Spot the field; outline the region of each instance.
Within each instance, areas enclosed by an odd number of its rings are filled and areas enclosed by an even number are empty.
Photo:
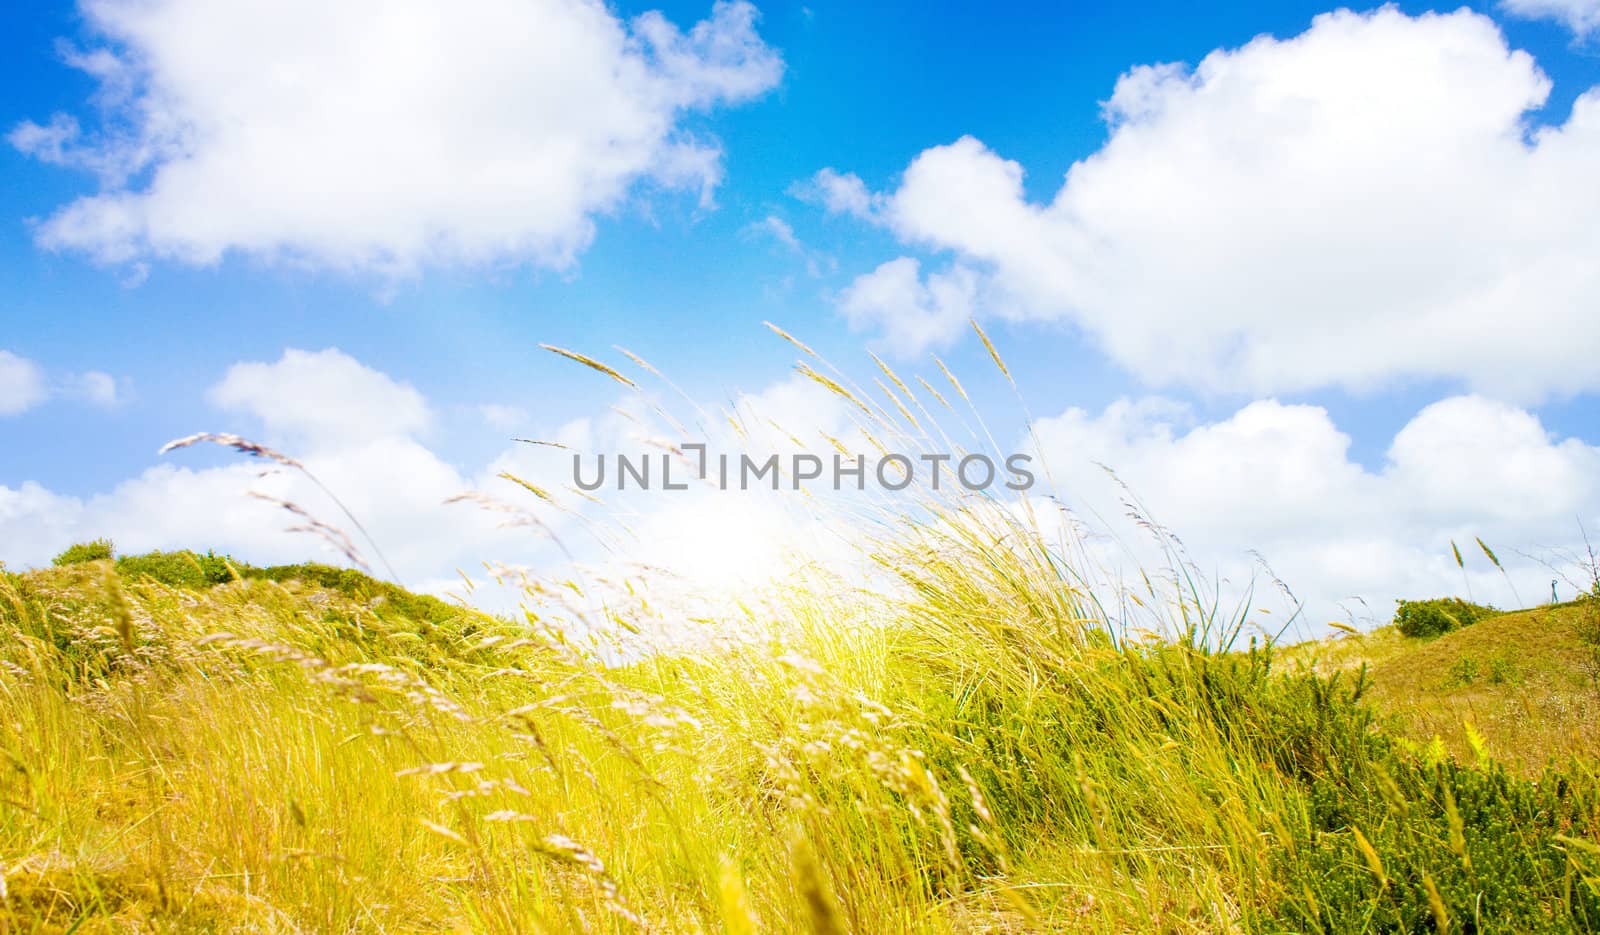
[[[1600,750],[1600,614],[1594,605],[1578,602],[1505,614],[1430,640],[1406,639],[1392,627],[1330,643],[1307,643],[1289,649],[1284,655],[1322,672],[1351,671],[1366,663],[1373,685],[1369,698],[1377,709],[1391,716],[1390,725],[1399,735],[1421,744],[1439,743],[1456,758],[1474,758],[1479,747],[1521,774],[1535,778],[1547,763],[1595,756]]]
[[[994,4],[710,0],[23,0],[6,4],[1,34],[0,283],[0,935],[1600,935],[1600,0]]]
[[[620,663],[578,636],[576,610],[546,592],[524,620],[496,619],[318,565],[243,574],[216,560],[83,561],[0,578],[0,874],[4,932],[857,932],[1577,932],[1600,928],[1600,787],[1596,774],[1595,605],[1588,602],[1497,617],[1429,642],[1385,632],[1269,651],[1180,603],[1166,611],[1175,637],[1137,639],[1078,592],[1046,550],[998,546],[1002,530],[948,526],[883,557],[904,586],[893,604],[826,582],[798,583],[752,638]]]

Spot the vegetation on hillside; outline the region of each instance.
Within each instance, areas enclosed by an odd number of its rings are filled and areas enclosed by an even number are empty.
[[[426,620],[314,575],[244,576],[217,586],[170,585],[103,560],[5,577],[0,587],[0,717],[6,724],[0,829],[7,923],[18,931],[733,931],[1587,931],[1600,923],[1600,786],[1591,761],[1575,759],[1531,781],[1489,756],[1460,758],[1392,737],[1375,722],[1364,675],[1285,670],[1265,648],[1222,651],[1193,624],[1177,643],[1120,640],[1043,554],[995,547],[1017,528],[965,529],[890,555],[912,598],[887,607],[820,585],[797,593],[760,642],[609,667],[572,639],[573,620],[502,620],[460,609]]]
[[[1400,600],[1394,618],[1394,625],[1401,635],[1411,637],[1433,637],[1469,626],[1499,613],[1496,609],[1455,598],[1439,598],[1426,600]]]
[[[596,592],[577,580],[526,579],[524,613],[506,620],[411,594],[357,572],[315,565],[262,568],[187,551],[115,558],[109,542],[70,552],[54,567],[0,578],[0,932],[851,932],[1579,932],[1600,930],[1600,780],[1592,747],[1552,745],[1517,759],[1511,735],[1469,735],[1466,749],[1417,738],[1394,702],[1406,672],[1445,673],[1422,655],[1478,646],[1528,615],[1491,616],[1430,641],[1391,634],[1289,652],[1244,638],[1246,612],[1224,613],[1177,553],[1109,608],[1067,545],[1043,534],[1027,500],[1015,510],[978,495],[948,494],[873,526],[865,547],[884,580],[869,588],[810,567],[715,623],[690,621],[640,587]],[[883,400],[805,365],[800,370],[863,413],[863,438],[953,447],[918,396],[884,364]],[[693,626],[727,627],[739,639],[706,639],[692,652],[648,646],[647,633]],[[298,461],[233,436],[193,436],[179,445],[211,441],[301,472]],[[1510,661],[1517,675],[1494,685],[1535,683],[1526,652]],[[560,351],[605,376],[634,385],[607,364]]]
[[[73,545],[52,560],[56,568],[112,558],[115,572],[124,579],[145,580],[176,587],[200,589],[241,580],[295,581],[334,591],[388,613],[426,622],[446,619],[458,615],[460,609],[428,595],[419,595],[356,570],[312,562],[260,567],[209,551],[203,554],[188,550],[158,551],[116,557],[112,541],[100,538],[89,543]]]
[[[1281,653],[1290,667],[1307,666],[1322,674],[1363,672],[1372,685],[1367,697],[1397,736],[1414,745],[1435,748],[1468,762],[1485,753],[1525,776],[1536,777],[1550,764],[1600,755],[1600,598],[1589,596],[1572,602],[1495,615],[1473,626],[1436,637],[1406,637],[1397,625],[1328,642],[1302,644]]]

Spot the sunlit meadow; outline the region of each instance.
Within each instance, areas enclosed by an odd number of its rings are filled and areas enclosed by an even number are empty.
[[[1592,687],[1574,683],[1600,617],[1592,600],[1543,610],[1526,625],[1571,664],[1541,697],[1564,699],[1565,712],[1526,711],[1549,728],[1536,743],[1509,726],[1487,739],[1460,711],[1428,701],[1433,676],[1376,680],[1369,671],[1429,643],[1390,631],[1283,648],[1284,632],[1188,563],[1178,537],[1138,516],[1161,564],[1115,570],[1046,489],[1005,496],[946,488],[896,496],[790,497],[845,544],[824,560],[802,555],[764,585],[685,608],[652,570],[598,560],[550,576],[490,565],[521,609],[497,616],[388,585],[358,517],[282,503],[297,527],[373,573],[315,565],[263,568],[188,553],[112,559],[110,545],[89,543],[55,567],[0,578],[0,932],[504,932],[1583,932],[1600,924],[1600,782],[1595,774]],[[856,418],[850,438],[792,439],[816,450],[987,450],[986,434],[958,379],[908,386],[890,367],[857,382],[792,338],[802,373],[848,403]],[[465,502],[547,536],[551,510],[581,513],[591,538],[621,551],[626,524],[577,492],[510,475],[501,491]],[[577,379],[642,384],[654,374],[567,351]],[[219,443],[283,471],[304,470],[293,456],[232,436],[197,436],[178,446]],[[759,434],[733,411],[683,418],[647,398],[641,408],[669,429],[729,420],[740,438]],[[1420,731],[1407,722],[1432,706],[1447,715]],[[999,379],[1011,376],[990,344]]]

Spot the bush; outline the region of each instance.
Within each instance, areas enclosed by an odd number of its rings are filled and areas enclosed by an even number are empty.
[[[1404,600],[1398,601],[1398,606],[1393,622],[1402,634],[1409,637],[1433,637],[1468,626],[1499,613],[1495,608],[1475,604],[1455,598],[1441,598],[1428,600],[1410,601]]]
[[[1361,764],[1354,779],[1330,775],[1309,780],[1310,832],[1297,842],[1298,857],[1288,858],[1287,876],[1299,883],[1306,899],[1287,898],[1279,911],[1286,928],[1334,933],[1435,931],[1441,909],[1451,932],[1561,933],[1593,930],[1600,921],[1600,895],[1586,885],[1595,864],[1585,837],[1593,832],[1596,789],[1590,776],[1548,771],[1536,782],[1512,776],[1499,764],[1478,768],[1397,755],[1392,751]],[[1363,861],[1355,832],[1363,833],[1374,859]]]
[[[374,578],[358,570],[315,563],[240,569],[243,576],[282,582],[296,580],[309,585],[339,592],[355,600],[374,604],[386,611],[421,622],[439,622],[460,616],[459,609],[435,597],[412,593],[394,584]]]
[[[113,542],[108,539],[97,539],[89,542],[73,544],[53,558],[51,563],[58,567],[109,559],[113,557]]]
[[[156,551],[135,556],[125,556],[117,560],[116,567],[119,574],[131,578],[148,577],[170,586],[200,589],[234,580],[236,570],[243,577],[251,566],[233,562],[226,556],[219,556],[209,551],[203,555],[186,550],[168,552]]]
[[[1446,684],[1450,686],[1468,686],[1475,682],[1481,671],[1477,659],[1463,655],[1450,665]]]
[[[156,551],[116,559],[116,571],[124,577],[132,579],[149,578],[169,586],[200,590],[240,579],[262,579],[279,582],[295,580],[308,585],[338,592],[352,599],[369,604],[384,613],[428,623],[442,622],[459,616],[459,609],[432,596],[411,593],[394,584],[376,579],[360,571],[316,563],[257,567],[225,555],[181,551]],[[109,557],[110,542],[106,542],[106,554],[97,557]],[[66,564],[59,556],[56,564]]]

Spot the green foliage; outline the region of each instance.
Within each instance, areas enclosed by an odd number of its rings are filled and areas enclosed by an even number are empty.
[[[1364,701],[1365,675],[1278,674],[1268,653],[1211,654],[1181,647],[1112,655],[1072,678],[1078,690],[1017,696],[999,681],[985,680],[951,696],[949,711],[940,705],[947,677],[925,677],[918,700],[939,723],[959,724],[960,745],[944,746],[927,737],[930,762],[940,773],[956,773],[961,753],[978,750],[989,811],[1019,846],[1070,826],[1127,841],[1143,832],[1170,839],[1151,828],[1175,791],[1157,784],[1126,756],[1153,736],[1175,738],[1176,749],[1199,750],[1208,738],[1222,738],[1235,771],[1273,777],[1288,811],[1279,813],[1269,798],[1251,804],[1258,827],[1275,842],[1261,875],[1279,895],[1244,930],[1345,933],[1434,931],[1437,917],[1430,885],[1454,931],[1581,932],[1600,926],[1599,858],[1589,843],[1600,830],[1600,786],[1585,767],[1547,772],[1537,783],[1512,775],[1496,762],[1470,768],[1390,738]],[[1216,795],[1215,808],[1233,807],[1220,790],[1207,792],[1214,766],[1196,755],[1182,767],[1188,794]],[[1091,790],[1103,790],[1118,803],[1111,813],[1096,812]],[[1050,740],[1026,736],[1029,725],[1051,724]],[[1380,878],[1356,841],[1358,829],[1381,870]],[[963,850],[981,863],[984,848],[965,840]],[[1466,659],[1467,680],[1479,678],[1478,663]]]
[[[151,579],[167,586],[201,590],[238,580],[298,581],[305,585],[334,591],[367,605],[380,614],[406,618],[423,623],[438,623],[460,615],[456,607],[431,596],[414,594],[396,585],[376,579],[360,571],[317,563],[302,563],[261,568],[209,551],[203,554],[187,550],[159,551],[117,558],[115,566],[118,573],[129,580]]]
[[[1521,676],[1514,663],[1508,656],[1501,654],[1490,660],[1488,672],[1488,680],[1491,684],[1498,685],[1512,684],[1521,680]]]
[[[1444,683],[1445,687],[1467,687],[1483,679],[1490,685],[1506,685],[1520,681],[1521,676],[1511,658],[1502,652],[1485,661],[1470,655],[1460,656],[1450,664]]]
[[[1471,768],[1394,740],[1375,723],[1370,709],[1360,702],[1365,681],[1313,675],[1254,677],[1244,665],[1213,667],[1208,689],[1217,697],[1210,709],[1219,729],[1241,732],[1255,740],[1257,750],[1295,790],[1304,812],[1281,828],[1288,836],[1275,851],[1276,873],[1286,887],[1270,924],[1255,926],[1268,931],[1411,932],[1436,930],[1434,890],[1453,931],[1559,932],[1592,931],[1600,921],[1600,892],[1591,885],[1600,864],[1587,841],[1600,831],[1600,787],[1586,767],[1547,772],[1537,783],[1514,776],[1495,762]]]
[[[1472,684],[1480,674],[1478,661],[1474,658],[1469,656],[1462,656],[1455,660],[1451,665],[1448,672],[1446,684],[1453,686],[1467,686]]]
[[[247,570],[245,576],[281,582],[297,580],[305,584],[339,592],[353,599],[369,604],[380,613],[396,615],[421,622],[437,623],[460,616],[459,608],[431,596],[415,594],[391,583],[379,580],[357,570],[316,563],[302,563]]]
[[[1582,655],[1579,662],[1580,669],[1588,678],[1595,691],[1600,694],[1600,595],[1591,597],[1585,596],[1579,603],[1578,635],[1582,648]]]
[[[1453,931],[1556,932],[1594,931],[1600,923],[1600,897],[1591,884],[1599,865],[1582,837],[1594,835],[1597,797],[1592,778],[1549,773],[1538,783],[1515,778],[1498,765],[1476,768],[1388,753],[1352,769],[1311,779],[1309,835],[1298,843],[1291,871],[1304,896],[1286,901],[1284,921],[1306,930],[1331,932],[1412,932],[1437,930],[1440,909]],[[1376,860],[1364,856],[1358,829]]]
[[[1399,600],[1393,623],[1403,635],[1410,637],[1434,637],[1468,626],[1499,613],[1496,609],[1455,598],[1440,598],[1427,600],[1409,601]]]
[[[124,556],[116,560],[116,569],[121,576],[135,579],[147,577],[170,586],[199,589],[229,582],[251,569],[247,565],[233,563],[231,559],[208,552],[202,555],[188,550],[175,551],[155,551],[135,556]]]
[[[57,567],[109,559],[113,557],[113,542],[108,539],[96,539],[91,541],[72,545],[52,559],[52,564]]]
[[[1220,651],[1204,640],[1118,644],[1056,625],[1071,619],[1040,590],[1024,627],[977,613],[1029,592],[950,588],[951,600],[881,627],[865,627],[820,598],[806,630],[774,642],[607,664],[536,624],[477,615],[347,569],[315,564],[255,568],[196,553],[155,553],[118,566],[86,565],[0,578],[0,689],[0,752],[28,769],[0,770],[0,798],[29,803],[0,821],[0,851],[89,856],[54,878],[14,861],[7,880],[23,932],[121,912],[206,921],[183,930],[244,931],[261,902],[308,931],[449,930],[520,931],[520,918],[557,918],[594,897],[569,860],[548,865],[550,841],[601,842],[624,827],[627,847],[594,845],[609,887],[666,931],[745,930],[718,917],[749,899],[771,919],[808,918],[795,898],[795,839],[842,932],[1020,930],[1022,911],[1084,931],[1400,932],[1587,932],[1600,925],[1600,786],[1587,760],[1529,781],[1482,757],[1469,767],[1395,738],[1369,705],[1368,673],[1285,671],[1275,650]],[[321,884],[295,862],[314,844],[352,871]],[[985,916],[972,894],[1003,879],[1028,899]],[[172,886],[172,907],[111,873],[126,865]],[[549,931],[628,931],[575,914]],[[156,841],[182,842],[137,865],[125,856]],[[154,785],[127,780],[155,762],[173,778]],[[1478,653],[1472,677],[1494,679],[1493,655]],[[473,927],[503,906],[505,926]]]

